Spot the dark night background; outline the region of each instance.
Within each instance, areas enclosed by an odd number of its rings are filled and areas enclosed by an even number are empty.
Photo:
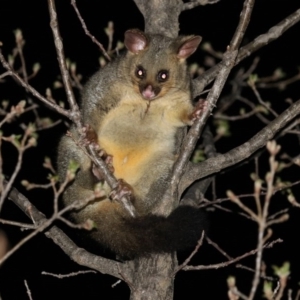
[[[23,280],[28,282],[34,300],[43,299],[129,299],[129,290],[125,284],[121,283],[112,289],[111,285],[118,280],[103,274],[89,274],[63,279],[42,275],[42,271],[63,274],[85,269],[74,263],[50,240],[40,233],[6,261],[0,270],[0,293],[3,300],[20,299],[28,299]],[[26,41],[24,52],[28,69],[37,61],[42,67],[38,76],[30,82],[37,90],[44,94],[46,88],[52,86],[59,72],[50,26],[46,0],[0,0],[0,39],[3,44],[2,51],[6,57],[14,46],[13,30],[20,28]],[[198,8],[181,13],[180,22],[181,34],[200,34],[205,42],[211,42],[215,50],[224,52],[238,23],[243,0],[222,0],[217,4]],[[106,46],[107,38],[103,30],[109,21],[114,21],[115,40],[122,40],[124,31],[130,28],[143,28],[143,19],[132,0],[114,1],[78,0],[77,5],[91,33]],[[251,285],[252,273],[231,266],[224,269],[194,272],[182,272],[177,275],[175,282],[175,299],[227,299],[226,279],[230,275],[236,276],[239,289],[247,294]],[[31,182],[46,183],[47,172],[42,167],[44,157],[49,156],[55,161],[56,149],[59,138],[67,129],[61,124],[53,129],[45,130],[39,134],[39,147],[29,150],[25,155],[22,171],[18,177],[16,186],[42,211],[50,217],[52,208],[52,191],[25,191],[18,182],[25,178]],[[66,56],[77,63],[78,73],[83,74],[83,82],[99,68],[98,59],[100,54],[96,45],[85,35],[69,1],[61,0],[56,3],[61,34],[63,38]],[[218,211],[208,213],[211,225],[210,237],[220,245],[231,256],[238,256],[256,247],[256,224],[233,213]],[[242,65],[245,69],[251,65],[253,57],[259,56],[261,60],[256,71],[261,77],[271,75],[276,68],[281,67],[288,76],[296,75],[300,62],[300,45],[299,40],[300,24],[297,24],[276,41],[265,47],[246,60]],[[299,209],[293,208],[290,212],[290,221],[273,227],[274,232],[273,239],[280,237],[284,239],[284,243],[278,245],[264,253],[264,260],[268,266],[267,273],[272,276],[271,265],[280,265],[287,260],[291,262],[291,275],[289,285],[296,292],[300,279]],[[245,36],[244,43],[251,41],[300,7],[300,0],[266,0],[256,2],[250,25]],[[253,162],[231,170],[217,177],[217,197],[224,197],[226,189],[231,189],[237,194],[252,192],[252,182],[249,177],[250,172],[255,171]],[[231,125],[232,136],[217,143],[217,151],[223,153],[246,141],[262,128],[262,124],[255,118]],[[273,103],[276,110],[281,113],[288,105],[283,100],[289,97],[295,101],[299,99],[299,82],[295,82],[284,91],[272,90],[262,91],[263,97]],[[0,85],[0,100],[9,99],[13,104],[23,99],[28,99],[26,92],[8,77],[7,83]],[[225,261],[213,248],[205,245],[190,264],[207,264]],[[12,203],[6,202],[1,217],[29,223],[28,218]],[[16,158],[16,151],[5,143],[3,147],[4,168],[5,174],[10,174],[13,169]],[[278,140],[284,150],[288,150],[290,155],[295,156],[299,153],[299,143],[295,136]],[[18,242],[25,233],[13,226],[1,226],[6,232],[12,245]],[[281,175],[284,180],[296,181],[299,168],[294,167]],[[272,210],[291,206],[282,197],[274,197]],[[55,120],[60,119],[57,114],[42,106],[40,112],[41,116],[48,116]],[[190,61],[203,62],[206,53],[199,49]],[[267,153],[261,159],[261,178],[267,169]],[[3,128],[5,136],[13,131],[18,132],[20,128],[9,125]],[[56,100],[66,100],[63,92],[57,91],[52,93]],[[245,265],[254,267],[254,256],[241,261]],[[178,254],[181,262],[189,252]],[[258,288],[257,299],[261,296],[261,287]],[[292,190],[299,195],[299,187]],[[231,209],[238,211],[237,207],[228,205]],[[241,67],[233,69],[233,74]],[[30,121],[29,115],[24,122]],[[238,114],[238,110],[231,113]]]

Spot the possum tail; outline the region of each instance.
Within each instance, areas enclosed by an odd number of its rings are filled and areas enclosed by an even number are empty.
[[[207,227],[203,212],[199,209],[188,205],[180,205],[167,217],[156,215],[147,215],[134,218],[124,217],[120,215],[114,210],[101,210],[96,214],[93,219],[97,225],[97,229],[91,232],[92,238],[96,240],[101,244],[114,252],[124,258],[132,258],[140,256],[145,256],[151,253],[156,253],[171,252],[184,249],[195,246],[203,231]]]

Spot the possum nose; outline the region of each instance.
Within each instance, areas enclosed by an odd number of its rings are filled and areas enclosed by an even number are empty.
[[[142,95],[145,99],[149,100],[153,99],[156,96],[153,88],[151,85],[149,85],[142,91]]]
[[[160,88],[158,87],[155,88],[151,85],[147,85],[146,87],[142,87],[140,90],[142,95],[144,99],[148,100],[152,100],[159,94],[160,90]]]

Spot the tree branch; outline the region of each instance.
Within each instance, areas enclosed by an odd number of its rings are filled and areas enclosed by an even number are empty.
[[[57,14],[54,0],[48,0],[48,6],[50,17],[50,26],[52,30],[58,62],[65,90],[69,104],[73,114],[75,114],[80,118],[79,114],[80,115],[78,106],[76,102],[74,94],[71,86],[69,73],[67,69],[62,40],[60,34],[58,25]]]
[[[225,262],[209,265],[189,266],[189,265],[182,268],[182,270],[187,271],[200,270],[217,269],[222,268],[237,262],[249,256],[253,255],[257,253],[258,249],[254,249],[240,256],[233,258],[232,258]],[[273,241],[264,245],[263,244],[263,248],[272,248],[274,244],[283,242],[283,240],[281,239],[277,239]]]
[[[245,143],[231,150],[225,154],[210,158],[203,162],[196,164],[190,164],[183,177],[180,183],[179,191],[182,192],[191,184],[195,181],[220,171],[226,168],[234,165],[249,157],[256,151],[262,147],[266,145],[267,141],[273,138],[276,133],[281,129],[289,122],[299,114],[300,110],[300,99],[287,109],[278,117],[271,122],[264,128],[253,137]]]
[[[249,23],[255,0],[250,0],[248,1],[244,1],[243,9],[240,16],[240,20],[237,28],[231,41],[230,46],[231,50],[238,50],[243,38]]]
[[[236,65],[256,51],[266,45],[280,37],[283,33],[298,22],[300,21],[300,9],[299,9],[293,13],[276,25],[270,28],[267,33],[261,35],[257,37],[257,38],[240,49],[235,64]],[[212,82],[218,73],[222,65],[222,61],[215,66],[211,68],[202,75],[198,77],[193,80],[193,98],[200,94],[209,83]]]
[[[111,59],[107,52],[106,51],[101,43],[91,34],[87,28],[87,27],[84,20],[81,15],[77,7],[76,0],[71,0],[71,5],[72,5],[79,20],[86,35],[91,38],[92,42],[96,44],[100,49],[103,54],[108,61],[111,61]]]
[[[67,99],[71,108],[71,112],[70,117],[75,124],[80,134],[83,134],[84,130],[78,105],[77,105],[70,82],[70,77],[68,72],[64,55],[62,38],[61,37],[59,31],[56,8],[54,0],[48,0],[48,5],[50,16],[51,21],[50,26],[52,30],[60,69],[62,76],[64,87],[67,95]],[[100,171],[103,175],[105,179],[109,186],[113,189],[118,185],[118,181],[116,179],[111,173],[108,168],[106,164],[99,156],[96,152],[92,145],[88,145],[86,148],[91,157],[90,157]],[[125,208],[133,217],[135,214],[135,210],[129,198],[130,197],[123,196],[121,202]]]
[[[233,68],[238,51],[237,50],[241,42],[249,22],[254,2],[254,0],[246,0],[241,14],[239,24],[236,30],[222,62],[222,66],[219,71],[217,78],[207,97],[208,107],[195,122],[189,131],[188,134],[184,140],[179,157],[174,166],[171,182],[172,196],[175,198],[178,191],[179,182],[186,169],[186,166],[204,127],[218,99],[231,70]]]
[[[126,274],[126,277],[131,277],[130,274],[129,269],[126,263],[123,264],[115,261],[100,257],[96,255],[90,253],[83,249],[78,247],[62,230],[55,226],[53,226],[44,233],[49,238],[50,238],[74,261],[80,265],[96,270],[104,274],[108,274],[121,279],[120,271],[122,274]],[[41,224],[45,224],[47,220],[43,214],[33,205],[29,201],[26,197],[13,188],[9,195],[9,199],[13,201],[29,218],[33,219],[35,223]]]
[[[34,96],[45,104],[59,113],[64,116],[69,117],[70,117],[70,111],[67,110],[63,108],[55,103],[50,101],[42,95],[18,75],[12,68],[4,57],[1,51],[0,52],[0,60],[3,66],[8,72],[4,73],[6,74],[7,73],[11,76],[15,78],[15,80],[19,83],[28,91]]]
[[[203,6],[209,4],[214,4],[220,1],[221,0],[192,0],[190,1],[182,4],[182,11],[189,10],[201,5]]]
[[[254,52],[273,41],[277,39],[286,31],[300,21],[300,8],[276,25],[270,28],[267,33],[261,35],[245,46],[240,49],[239,54],[237,58],[236,64],[238,64],[240,61],[249,56]]]

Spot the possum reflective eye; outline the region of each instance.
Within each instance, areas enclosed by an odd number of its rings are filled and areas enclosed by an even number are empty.
[[[137,66],[135,73],[136,77],[137,77],[141,79],[145,78],[146,74],[146,70],[141,66]]]
[[[169,76],[169,72],[166,70],[162,70],[158,72],[157,77],[158,82],[166,82],[164,81],[168,80]]]

